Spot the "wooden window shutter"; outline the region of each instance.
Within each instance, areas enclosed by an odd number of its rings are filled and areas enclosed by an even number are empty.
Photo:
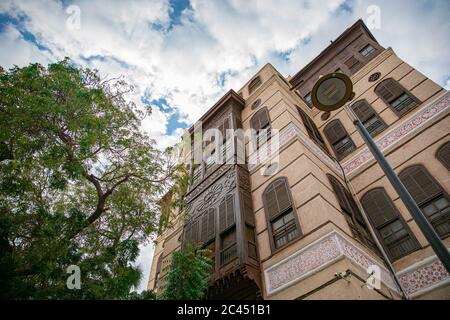
[[[234,199],[234,198],[232,194],[228,195],[223,199],[219,205],[219,227],[221,232],[225,230],[231,226],[234,225],[235,221]]]
[[[269,219],[271,219],[277,216],[278,214],[278,205],[274,186],[272,183],[266,190],[265,196],[265,200]]]
[[[321,134],[320,133],[317,127],[314,122],[300,107],[296,106],[297,109],[300,115],[310,138],[318,144],[322,149],[328,153],[329,153],[328,149],[326,146]]]
[[[224,141],[226,140],[227,130],[231,129],[230,128],[230,121],[228,117],[224,120],[223,125],[219,126],[222,127],[219,129],[221,132],[223,140]]]
[[[324,131],[326,136],[330,143],[330,144],[334,144],[348,135],[345,129],[339,120],[333,120],[325,127]]]
[[[292,207],[290,195],[286,178],[282,178],[276,180],[269,185],[265,192],[264,196],[266,205],[266,209],[270,220],[274,219],[279,215],[288,209]]]
[[[275,184],[275,188],[278,206],[278,210],[280,214],[281,213],[288,209],[292,207],[291,201],[290,199],[289,192],[286,179],[280,179],[282,180],[278,180]]]
[[[214,226],[215,222],[215,210],[212,208],[206,211],[202,216],[201,221],[201,240],[202,242],[206,242],[213,238],[215,234],[215,230]]]
[[[211,208],[211,209],[208,210],[208,224],[207,233],[208,239],[210,239],[215,236],[215,210]]]
[[[191,224],[189,223],[185,225],[184,230],[184,240],[185,242],[189,242],[191,241],[190,237],[191,239]]]
[[[208,212],[206,212],[202,215],[201,220],[201,233],[200,231],[201,236],[200,239],[202,243],[207,242],[208,238]]]
[[[377,228],[388,222],[392,221],[398,217],[398,213],[391,200],[383,189],[379,188],[370,191],[364,196],[362,200],[362,204],[365,210],[369,216],[375,228]]]
[[[376,115],[375,112],[368,102],[364,100],[361,100],[352,105],[352,108],[355,113],[361,122],[364,122],[371,118],[372,116]]]
[[[299,113],[310,138],[314,138],[314,131],[310,120],[306,113],[297,106],[297,110]]]
[[[442,189],[439,185],[431,176],[425,168],[419,165],[415,165],[406,169],[401,172],[399,176],[401,180],[413,198],[414,198],[418,205],[420,205],[432,199],[438,195],[442,193]]]
[[[255,115],[254,114],[250,121],[251,128],[255,130],[259,130],[259,116],[257,112]]]
[[[395,206],[383,188],[377,188],[370,191],[364,195],[361,201],[364,208],[368,215],[369,219],[374,227],[382,244],[388,250],[386,250],[391,259],[394,260],[406,255],[420,247],[416,239],[410,231],[406,223],[403,219]]]
[[[226,203],[224,198],[220,203],[219,206],[219,213],[218,211],[219,219],[219,225],[220,231],[222,231],[226,229]]]
[[[385,102],[389,103],[404,93],[405,91],[398,83],[398,82],[391,78],[385,80],[378,85],[375,89],[375,93],[382,98]]]
[[[439,149],[437,153],[437,159],[441,162],[442,162],[444,166],[446,166],[447,169],[450,170],[450,142],[448,142],[439,148]]]
[[[248,88],[249,95],[250,95],[254,92],[256,88],[258,88],[261,84],[262,83],[260,77],[258,76],[249,83]]]
[[[191,231],[192,233],[191,238],[191,242],[195,243],[199,241],[199,220],[197,217],[192,223],[192,227]]]
[[[251,125],[252,129],[257,130],[257,131],[263,128],[264,128],[270,124],[270,121],[268,109],[264,107],[254,114],[251,120]]]
[[[232,195],[228,195],[226,199],[227,213],[226,212],[227,218],[226,216],[227,223],[227,227],[228,227],[234,224],[235,219],[234,200],[234,196]]]
[[[269,109],[265,108],[261,110],[260,111],[260,128],[264,128],[268,126],[270,122],[268,110]]]
[[[246,222],[251,225],[254,225],[254,217],[252,207],[252,199],[250,193],[246,191],[242,190],[239,191],[241,201],[242,209],[244,213],[245,218],[245,222]]]
[[[353,56],[346,60],[344,64],[345,64],[350,71],[355,72],[359,70],[362,66],[362,63],[354,56]]]
[[[331,175],[327,175],[328,178],[335,194],[337,199],[340,206],[347,214],[351,215],[352,213],[352,209],[349,203],[348,203],[346,195],[344,191],[344,187],[342,185],[335,177]]]

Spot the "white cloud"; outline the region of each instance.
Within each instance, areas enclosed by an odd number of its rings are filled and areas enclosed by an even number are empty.
[[[27,65],[31,62],[37,62],[45,64],[52,60],[48,52],[39,50],[33,43],[27,41],[15,27],[9,24],[8,24],[0,35],[0,42],[1,46],[0,55],[0,65],[5,68],[10,68],[16,65],[20,67]]]
[[[49,0],[8,1],[0,2],[0,12],[19,19],[19,25],[7,24],[0,32],[0,66],[9,67],[15,64],[22,66],[35,61],[46,63],[69,56],[76,62],[99,70],[103,76],[114,77],[122,75],[137,89],[129,98],[140,105],[143,94],[150,100],[164,98],[170,106],[170,112],[161,111],[154,104],[152,116],[143,121],[143,126],[163,148],[179,140],[182,130],[170,130],[172,134],[167,134],[170,116],[175,112],[180,112],[182,121],[193,123],[227,91],[231,88],[238,90],[257,69],[269,61],[285,75],[294,74],[359,18],[368,19],[367,6],[378,5],[381,11],[381,30],[371,30],[384,47],[392,46],[398,55],[438,83],[449,88],[450,61],[448,57],[450,32],[450,21],[447,17],[450,7],[450,2],[443,0],[430,1],[352,0],[297,0],[270,1],[242,0],[216,1],[192,0],[191,7],[183,11],[179,24],[170,27],[170,5],[168,0],[138,1],[76,0],[69,3],[80,7],[80,30],[66,28],[67,14],[63,2]],[[34,35],[37,42],[49,50],[40,50],[34,43],[27,41],[20,32],[25,30]],[[279,53],[289,53],[289,61],[282,59]],[[225,77],[223,87],[218,83],[221,75]],[[341,10],[342,5],[350,7],[351,11]]]

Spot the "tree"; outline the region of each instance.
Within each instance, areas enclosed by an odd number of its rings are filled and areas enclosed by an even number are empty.
[[[139,282],[140,272],[133,264],[139,252],[139,244],[144,243],[158,228],[158,209],[156,203],[170,181],[174,166],[170,157],[156,148],[153,140],[141,130],[141,121],[147,115],[125,97],[134,89],[121,78],[102,81],[96,71],[75,67],[68,59],[46,66],[32,64],[23,68],[15,67],[7,71],[0,68],[0,284],[1,298],[127,298],[131,288]],[[81,290],[67,290],[66,285],[66,267],[73,264],[81,268]]]
[[[209,257],[209,250],[199,248],[187,243],[185,252],[176,252],[172,253],[172,259],[165,276],[163,276],[161,280],[163,284],[161,287],[162,291],[160,298],[166,300],[198,300],[202,299],[208,287],[208,280],[210,273],[212,261]]]

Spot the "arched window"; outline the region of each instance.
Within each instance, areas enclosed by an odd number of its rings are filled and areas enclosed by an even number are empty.
[[[365,100],[361,100],[356,102],[351,106],[356,115],[370,134],[372,137],[382,131],[386,128],[386,124],[384,122],[375,111],[369,103]]]
[[[422,211],[436,231],[442,238],[444,238],[450,235],[450,199],[446,192],[443,189],[424,167],[420,165],[414,165],[403,170],[399,175],[401,180]]]
[[[325,152],[329,153],[329,152],[323,139],[320,133],[312,119],[299,107],[297,105],[296,107],[301,117],[308,134],[310,138],[318,144]]]
[[[256,144],[257,149],[268,140],[270,139],[271,135],[271,129],[269,113],[266,106],[255,113],[252,117],[250,121],[251,128],[255,130],[257,135]]]
[[[301,235],[301,232],[298,223],[289,188],[287,179],[283,177],[275,180],[266,188],[263,194],[263,201],[266,214],[266,218],[268,222],[272,249],[275,250],[285,245]]]
[[[416,250],[420,247],[417,241],[399,212],[383,188],[377,188],[371,190],[364,195],[361,201],[371,223],[375,230],[380,241],[383,245],[388,255],[392,261],[402,257]]]
[[[331,145],[336,156],[338,160],[342,159],[354,150],[356,149],[354,142],[352,140],[343,126],[340,121],[336,119],[327,124],[324,130],[325,135]]]
[[[338,179],[328,173],[327,176],[335,194],[349,226],[355,238],[359,240],[366,245],[371,248],[376,252],[379,252],[372,238],[365,222],[360,211],[351,194],[339,181]]]
[[[398,82],[391,78],[389,78],[379,83],[375,89],[375,93],[400,117],[408,112],[413,109],[422,102],[400,85]]]
[[[439,161],[449,170],[450,170],[450,142],[447,142],[439,148],[439,149],[436,156]]]
[[[261,80],[259,76],[258,76],[250,82],[248,86],[248,94],[251,95],[261,84],[262,83]]]

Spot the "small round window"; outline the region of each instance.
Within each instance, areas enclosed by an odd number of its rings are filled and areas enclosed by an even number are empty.
[[[253,110],[257,108],[261,105],[261,99],[257,99],[257,100],[253,102],[251,109],[252,107],[252,111]]]

